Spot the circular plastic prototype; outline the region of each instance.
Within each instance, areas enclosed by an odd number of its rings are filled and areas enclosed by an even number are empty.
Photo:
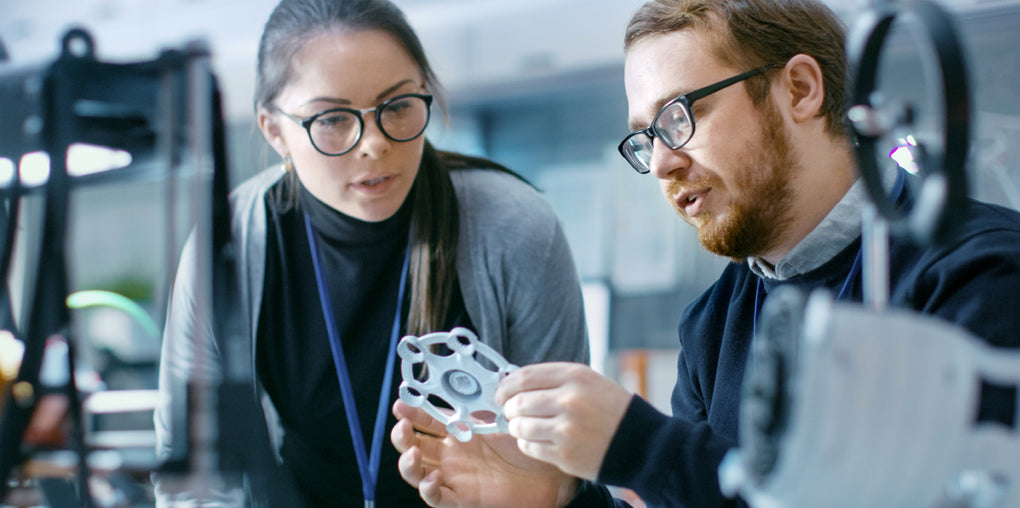
[[[500,380],[519,367],[509,363],[496,351],[480,341],[472,331],[459,327],[446,332],[437,332],[421,336],[404,336],[398,345],[397,352],[402,359],[401,372],[403,380],[399,388],[399,398],[409,405],[422,408],[434,418],[446,425],[447,431],[463,443],[469,441],[474,433],[482,434],[508,431],[508,424],[500,408],[495,402],[495,391]],[[424,364],[419,378],[415,377],[414,366]],[[435,405],[435,398],[440,400],[450,409],[441,409]],[[444,345],[448,350],[436,352]]]

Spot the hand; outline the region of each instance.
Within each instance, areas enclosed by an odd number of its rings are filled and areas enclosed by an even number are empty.
[[[510,435],[517,438],[518,448],[528,456],[554,465],[566,473],[592,481],[596,480],[606,453],[633,395],[615,382],[599,374],[584,364],[558,362],[524,366],[502,380],[496,394],[496,403],[502,405],[505,417],[509,420]]]
[[[398,399],[393,406],[393,413],[398,420],[391,433],[391,442],[401,454],[398,464],[401,476],[411,485],[417,488],[423,500],[432,507],[457,508],[480,507],[493,508],[526,506],[533,507],[558,507],[566,505],[577,490],[578,480],[564,473],[555,467],[529,458],[520,451],[514,438],[505,434],[475,434],[470,441],[463,443],[448,435],[444,426],[421,409],[409,406]]]

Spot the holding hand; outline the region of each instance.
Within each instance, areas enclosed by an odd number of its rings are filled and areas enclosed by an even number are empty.
[[[391,433],[391,441],[401,455],[398,465],[401,476],[411,485],[417,488],[423,500],[433,507],[456,508],[481,507],[492,508],[526,506],[533,507],[562,507],[574,496],[579,480],[565,474],[554,466],[537,461],[525,455],[519,450],[513,437],[503,434],[475,434],[471,440],[465,443],[447,435],[444,425],[419,408],[414,408],[397,399],[393,407],[393,413],[398,420]]]
[[[503,407],[504,415],[509,422],[510,434],[517,439],[517,447],[530,457],[552,464],[568,474],[595,481],[610,443],[634,395],[615,382],[599,374],[584,364],[557,362],[524,366],[502,380],[496,394],[496,402]]]

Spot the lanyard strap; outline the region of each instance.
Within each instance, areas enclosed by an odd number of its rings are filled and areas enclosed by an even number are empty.
[[[373,506],[380,462],[381,449],[395,361],[397,340],[400,330],[400,325],[409,261],[410,245],[405,249],[395,315],[393,322],[387,356],[386,365],[373,432],[370,455],[366,454],[365,443],[355,403],[353,389],[342,346],[332,311],[332,303],[320,261],[314,232],[309,217],[305,214],[304,219],[313,262],[317,285],[335,367],[339,381],[346,415],[360,473],[365,506]]]

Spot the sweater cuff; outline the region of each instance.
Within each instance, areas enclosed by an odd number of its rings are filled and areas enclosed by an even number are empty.
[[[720,492],[717,471],[723,455],[736,444],[713,433],[710,426],[704,422],[692,422],[662,414],[641,397],[634,396],[608,449],[599,473],[598,482],[628,488],[634,491],[649,505],[675,505],[707,507],[740,506],[739,500],[726,499]]]
[[[661,428],[665,422],[656,422],[656,420],[666,420],[670,418],[658,411],[640,396],[634,395],[631,400],[604,458],[597,478],[600,483],[632,488],[642,480],[636,477],[642,470],[648,459],[646,451],[657,444],[653,442],[655,433],[648,430]]]
[[[604,486],[584,480],[580,480],[577,492],[571,500],[564,508],[623,508],[631,506],[621,500],[614,498],[609,490]]]

